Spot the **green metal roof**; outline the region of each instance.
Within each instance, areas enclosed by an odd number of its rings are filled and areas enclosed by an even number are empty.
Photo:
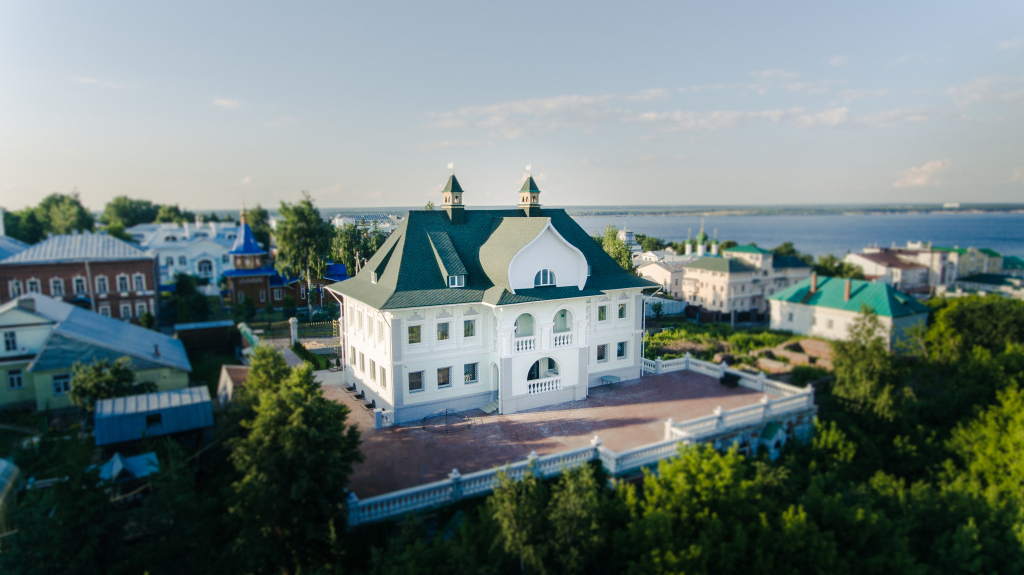
[[[521,189],[520,192],[540,192],[538,187],[532,176],[528,176]]]
[[[807,268],[812,267],[808,263],[794,256],[785,256],[775,255],[773,258],[773,268]]]
[[[463,192],[461,187],[453,173],[449,179],[446,186],[443,190],[443,192]]]
[[[1002,254],[991,249],[987,248],[981,248],[977,251],[979,251],[990,257],[1002,257]]]
[[[818,292],[810,294],[811,277],[769,297],[768,299],[859,312],[864,304],[879,316],[896,317],[928,313],[930,309],[911,296],[905,294],[886,284],[861,280],[849,280],[831,277],[818,277]],[[851,296],[849,301],[844,300],[846,281],[851,281]]]
[[[969,251],[963,248],[944,247],[936,246],[931,249],[938,251],[957,253],[961,255],[965,254]]]
[[[378,309],[398,309],[483,302],[494,306],[585,296],[599,296],[606,290],[629,288],[654,288],[656,284],[626,272],[562,209],[538,209],[535,217],[527,217],[522,209],[482,210],[464,210],[465,223],[454,225],[445,211],[413,210],[355,277],[326,286],[336,293],[356,299]],[[549,222],[563,238],[582,252],[590,266],[591,274],[582,290],[575,287],[547,287],[512,291],[508,283],[508,266],[515,254],[536,237]],[[465,271],[466,285],[462,288],[449,288],[446,276],[460,264]],[[370,282],[370,271],[377,271],[377,283]]]
[[[772,254],[773,252],[761,248],[752,244],[748,245],[734,246],[724,251],[727,252],[744,253],[759,254]]]
[[[705,256],[686,265],[685,267],[693,269],[701,269],[718,272],[733,273],[744,273],[755,272],[756,268],[739,259],[733,258],[726,258],[715,256]]]
[[[1017,270],[1024,269],[1024,259],[1017,256],[1009,255],[1011,256],[1004,256],[1003,263],[1003,268]]]

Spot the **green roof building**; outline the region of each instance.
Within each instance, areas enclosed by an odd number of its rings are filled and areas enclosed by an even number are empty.
[[[770,324],[772,328],[796,333],[833,339],[846,339],[850,327],[865,308],[877,315],[886,331],[887,344],[891,347],[901,338],[906,328],[926,321],[930,308],[912,297],[884,283],[821,276],[813,275],[809,278],[769,297],[771,311]]]
[[[632,379],[640,376],[641,359],[642,293],[658,286],[623,270],[564,210],[542,208],[536,181],[529,176],[518,193],[518,207],[506,209],[466,209],[462,200],[464,190],[453,174],[444,189],[442,211],[413,210],[354,277],[326,287],[342,300],[347,382],[356,386],[390,423],[414,422],[438,410],[484,408],[504,413],[585,398],[588,388],[609,378]]]

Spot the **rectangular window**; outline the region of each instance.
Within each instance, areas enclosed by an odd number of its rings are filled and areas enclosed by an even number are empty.
[[[132,310],[130,304],[121,304],[120,309],[120,317],[123,319],[130,319],[132,316]]]
[[[834,327],[834,323],[832,319],[828,319],[830,320],[827,320],[827,327],[828,329],[832,329]]]
[[[96,292],[102,294],[108,292],[108,284],[107,277],[101,276],[96,278]]]
[[[266,291],[264,290],[260,290],[259,293],[260,302],[263,303],[266,301]]]
[[[136,303],[136,316],[141,318],[144,313],[148,312],[148,305],[145,303]]]
[[[359,370],[365,372],[365,357],[364,355],[361,351],[359,354]]]
[[[410,392],[418,392],[423,391],[423,381],[424,371],[419,371],[417,372],[410,372],[408,376],[408,387]]]
[[[110,317],[110,307],[106,305],[103,305],[98,307],[98,312],[101,316],[106,317]]]
[[[8,285],[10,297],[13,299],[22,295],[22,284],[20,280],[11,280]]]
[[[8,331],[4,333],[4,349],[8,352],[17,350],[17,339],[15,331]]]
[[[620,319],[624,319],[627,317],[626,314],[626,304],[619,304],[618,307],[618,318]]]
[[[304,286],[300,286],[300,299],[306,299],[306,286],[302,285]]]
[[[50,280],[50,288],[51,296],[56,297],[64,297],[64,280],[60,278],[54,278]]]
[[[479,381],[478,376],[478,363],[473,363],[469,364],[464,364],[464,383],[469,384],[476,383]]]
[[[608,344],[602,344],[597,346],[597,362],[604,362],[608,360]]]
[[[117,278],[118,284],[118,292],[128,292],[130,288],[129,287],[128,277],[123,275]]]
[[[169,267],[173,267],[174,263],[174,258],[172,257],[167,257],[165,261],[165,265]]]
[[[788,322],[792,322],[793,320],[793,313],[788,313],[787,320]]]
[[[455,288],[460,287],[465,287],[465,275],[453,275],[449,277],[449,287]]]
[[[445,322],[437,324],[437,337],[438,341],[444,341],[449,339],[449,322]]]
[[[22,370],[10,370],[7,375],[7,384],[9,389],[24,389],[24,378]]]
[[[31,279],[26,282],[27,290],[28,293],[41,293],[41,288],[40,281],[36,279]]]
[[[384,338],[384,325],[382,321],[377,321],[377,331],[378,343],[383,342]]]
[[[283,298],[281,289],[274,289],[273,292],[273,297],[275,301],[281,301]]]
[[[421,343],[421,326],[417,325],[413,326],[408,326],[408,344],[417,344]]]
[[[374,339],[373,338],[374,332],[374,324],[373,320],[368,317],[367,318],[367,329],[368,333],[367,335],[370,340]]]
[[[369,373],[371,381],[376,381],[376,365],[375,361],[371,359],[369,363],[370,363],[370,368]]]
[[[475,337],[475,327],[476,323],[475,320],[464,320],[464,338],[470,338]]]
[[[226,254],[222,256],[222,263],[226,264],[230,262],[230,258],[229,255]]]
[[[78,277],[74,279],[74,292],[77,296],[77,294],[86,294],[86,283],[84,278]]]
[[[607,306],[602,305],[598,307],[598,321],[607,321]]]
[[[380,384],[382,389],[387,389],[387,382],[386,371],[383,365],[380,368]]]
[[[136,274],[134,277],[134,289],[137,291],[145,291],[145,280],[143,274]]]
[[[438,388],[446,388],[451,387],[452,383],[451,378],[451,367],[446,367],[442,368],[438,368],[437,372],[437,376]]]
[[[350,348],[349,363],[354,366],[355,365],[356,357],[356,351],[354,347],[355,346],[350,346]]]
[[[627,346],[628,342],[623,341],[617,343],[617,359],[622,359],[626,358],[627,354]]]
[[[70,390],[71,375],[67,374],[61,374],[52,376],[52,382],[53,392],[55,396],[59,396],[66,395]]]

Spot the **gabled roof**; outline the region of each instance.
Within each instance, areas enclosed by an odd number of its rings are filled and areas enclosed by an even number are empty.
[[[444,211],[412,211],[354,278],[327,286],[333,292],[351,297],[378,309],[395,309],[482,302],[494,305],[503,305],[603,294],[602,290],[657,287],[653,283],[626,272],[562,209],[540,209],[535,217],[527,217],[522,209],[476,210],[465,210],[465,222],[455,226]],[[508,267],[513,257],[550,224],[559,235],[583,254],[590,266],[591,274],[582,290],[575,287],[548,287],[513,291],[508,284]],[[444,270],[455,261],[445,262],[440,254],[448,251],[443,237],[447,237],[453,253],[466,271],[466,285],[462,288],[449,288]],[[370,283],[370,272],[377,272],[377,283]]]
[[[795,256],[785,256],[776,255],[772,258],[773,266],[772,267],[777,269],[782,268],[807,268],[812,267],[808,263]]]
[[[988,248],[980,248],[978,251],[990,257],[1003,257],[1000,253]]]
[[[540,192],[540,191],[531,174],[527,179],[520,190],[520,192]]]
[[[0,236],[0,261],[20,252],[28,248],[29,244],[8,236]]]
[[[758,271],[756,268],[739,259],[733,258],[726,258],[715,256],[705,256],[687,264],[685,267],[692,269],[700,269],[718,272],[731,273],[746,273]]]
[[[112,481],[143,478],[152,474],[159,472],[159,461],[154,451],[131,457],[124,457],[117,453],[99,468],[99,475],[101,480]]]
[[[466,269],[462,263],[447,233],[442,231],[428,233],[428,238],[430,242],[439,266],[445,277],[466,274]]]
[[[1024,259],[1017,256],[1010,255],[1008,256],[1004,256],[1003,263],[1003,268],[1017,270],[1024,269]]]
[[[134,245],[103,233],[82,232],[73,234],[52,236],[1,261],[0,265],[9,264],[35,264],[92,261],[111,261],[152,259],[152,257]]]
[[[891,317],[899,317],[928,313],[931,309],[912,297],[897,290],[888,284],[823,276],[818,278],[818,288],[816,293],[810,294],[811,277],[768,297],[768,299],[821,307],[857,312],[865,305],[880,316]],[[845,301],[845,284],[848,280],[851,284],[851,298]]]
[[[446,185],[442,192],[463,192],[463,191],[456,177],[452,174],[449,179]]]
[[[134,363],[143,362],[149,367],[170,367],[191,373],[191,366],[182,342],[159,332],[136,325],[104,316],[40,294],[27,294],[0,306],[0,314],[19,306],[18,301],[33,300],[35,309],[29,313],[56,323],[47,340],[29,367],[29,371],[44,369],[70,368],[76,361],[88,362],[92,358],[97,359],[129,356]],[[24,304],[20,310],[26,311]]]
[[[724,253],[739,253],[762,254],[772,254],[772,251],[763,249],[755,245],[751,244],[752,245],[747,245],[735,246],[724,250]]]
[[[243,223],[230,252],[227,253],[234,255],[263,255],[268,252],[262,249],[256,240],[248,223]]]

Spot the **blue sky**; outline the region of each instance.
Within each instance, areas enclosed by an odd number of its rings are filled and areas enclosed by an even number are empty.
[[[857,2],[552,3],[548,2],[401,3],[117,2],[0,2],[0,6],[0,204],[12,210],[35,202],[47,192],[76,190],[94,210],[120,193],[204,210],[294,200],[307,189],[322,207],[413,206],[437,199],[452,161],[471,205],[512,204],[529,163],[549,205],[686,205],[958,201],[1024,202],[1024,2]]]

